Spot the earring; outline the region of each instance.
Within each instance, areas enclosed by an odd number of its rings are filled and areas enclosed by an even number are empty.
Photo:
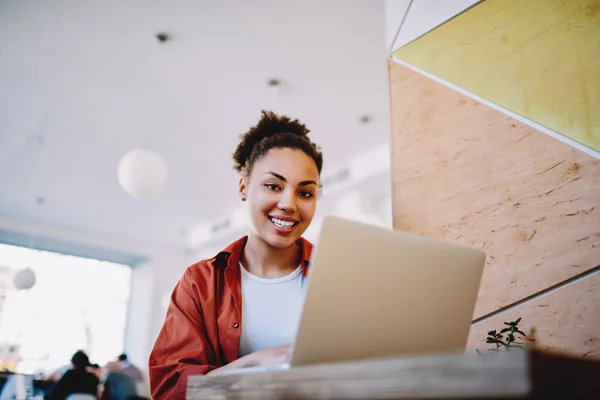
[[[246,196],[242,194],[240,197],[241,197],[241,200],[245,202],[246,200]]]

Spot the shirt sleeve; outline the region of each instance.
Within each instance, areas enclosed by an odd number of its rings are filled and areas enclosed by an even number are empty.
[[[202,307],[198,293],[198,286],[193,282],[189,268],[173,290],[170,304],[162,327],[149,358],[149,373],[151,394],[154,400],[185,400],[186,393],[187,379],[190,375],[203,375],[218,367],[208,361],[216,359],[214,350],[207,339]]]

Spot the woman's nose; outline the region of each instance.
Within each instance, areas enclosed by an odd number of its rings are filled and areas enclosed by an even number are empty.
[[[292,194],[287,193],[283,192],[281,196],[278,203],[278,208],[289,213],[293,213],[297,211],[297,206],[295,196]]]

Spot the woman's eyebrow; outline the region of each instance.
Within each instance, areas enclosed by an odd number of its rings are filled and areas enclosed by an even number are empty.
[[[272,171],[269,171],[262,174],[263,175],[271,175],[280,180],[287,183],[287,179],[283,176],[282,175]],[[314,185],[318,185],[316,181],[310,180],[306,180],[299,183],[300,186]]]

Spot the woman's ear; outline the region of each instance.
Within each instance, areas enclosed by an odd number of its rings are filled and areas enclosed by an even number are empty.
[[[244,177],[240,177],[239,184],[239,194],[242,201],[246,201],[247,199],[247,185],[246,180]]]

